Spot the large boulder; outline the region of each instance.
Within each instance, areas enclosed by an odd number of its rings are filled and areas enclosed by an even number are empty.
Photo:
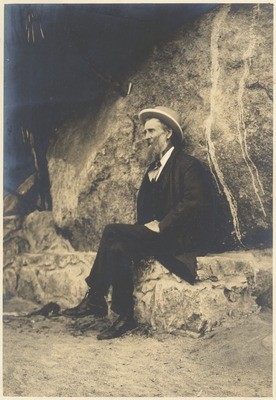
[[[48,153],[54,221],[66,233],[75,249],[88,251],[96,250],[103,227],[108,223],[117,221],[131,223],[135,221],[135,205],[137,192],[147,163],[141,128],[136,114],[145,107],[160,105],[169,106],[180,112],[186,132],[186,151],[201,160],[212,177],[221,208],[217,216],[223,227],[218,236],[223,247],[236,246],[263,247],[271,245],[272,163],[272,88],[273,6],[268,4],[224,5],[205,15],[191,25],[181,28],[165,41],[154,48],[149,59],[128,78],[133,84],[133,89],[125,99],[111,92],[98,112],[88,110],[66,122],[58,131]]]

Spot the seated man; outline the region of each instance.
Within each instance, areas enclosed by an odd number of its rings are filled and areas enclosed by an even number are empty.
[[[207,251],[207,241],[212,220],[211,212],[212,200],[204,169],[197,159],[185,154],[182,147],[183,133],[177,113],[168,108],[163,107],[141,110],[139,117],[144,126],[144,134],[148,144],[148,150],[151,157],[157,159],[149,167],[142,182],[137,201],[137,223],[133,225],[129,224],[110,224],[105,227],[94,264],[89,275],[86,279],[89,289],[85,297],[78,306],[64,311],[63,315],[70,317],[83,317],[89,315],[100,317],[107,315],[108,310],[105,298],[111,285],[112,287],[112,302],[111,309],[120,316],[112,326],[98,335],[97,339],[109,339],[118,337],[137,326],[136,322],[133,317],[134,306],[132,273],[130,267],[132,260],[138,260],[150,256],[154,256],[161,261],[166,268],[191,284],[195,283],[196,273],[194,264],[183,262],[187,254],[200,254]]]

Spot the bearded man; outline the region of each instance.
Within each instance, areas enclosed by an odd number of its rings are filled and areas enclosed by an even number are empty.
[[[76,318],[91,315],[99,318],[107,315],[108,309],[105,297],[112,285],[112,300],[111,309],[118,314],[118,318],[112,325],[97,336],[99,340],[116,338],[135,328],[137,324],[134,318],[133,280],[131,266],[132,262],[152,256],[159,260],[167,269],[189,283],[194,284],[196,280],[195,259],[196,255],[204,255],[208,250],[208,241],[212,224],[212,197],[205,171],[199,161],[193,157],[185,154],[182,144],[184,135],[178,114],[168,107],[158,107],[142,110],[139,115],[140,120],[144,126],[144,136],[148,144],[148,151],[151,158],[155,160],[149,167],[143,179],[137,201],[137,224],[110,224],[105,227],[94,264],[89,275],[86,279],[89,289],[85,297],[78,306],[63,311],[63,315]]]

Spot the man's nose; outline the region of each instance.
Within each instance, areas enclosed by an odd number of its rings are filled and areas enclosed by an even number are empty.
[[[145,139],[148,143],[152,143],[154,140],[154,135],[151,133],[149,132],[145,134]]]
[[[148,133],[145,133],[145,138],[146,140],[151,139],[151,137],[150,133],[146,132]]]

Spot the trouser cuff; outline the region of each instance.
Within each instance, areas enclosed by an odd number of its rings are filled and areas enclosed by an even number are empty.
[[[112,311],[121,316],[133,317],[134,311],[133,307],[129,308],[123,308],[119,306],[112,304],[110,308],[111,308]]]

